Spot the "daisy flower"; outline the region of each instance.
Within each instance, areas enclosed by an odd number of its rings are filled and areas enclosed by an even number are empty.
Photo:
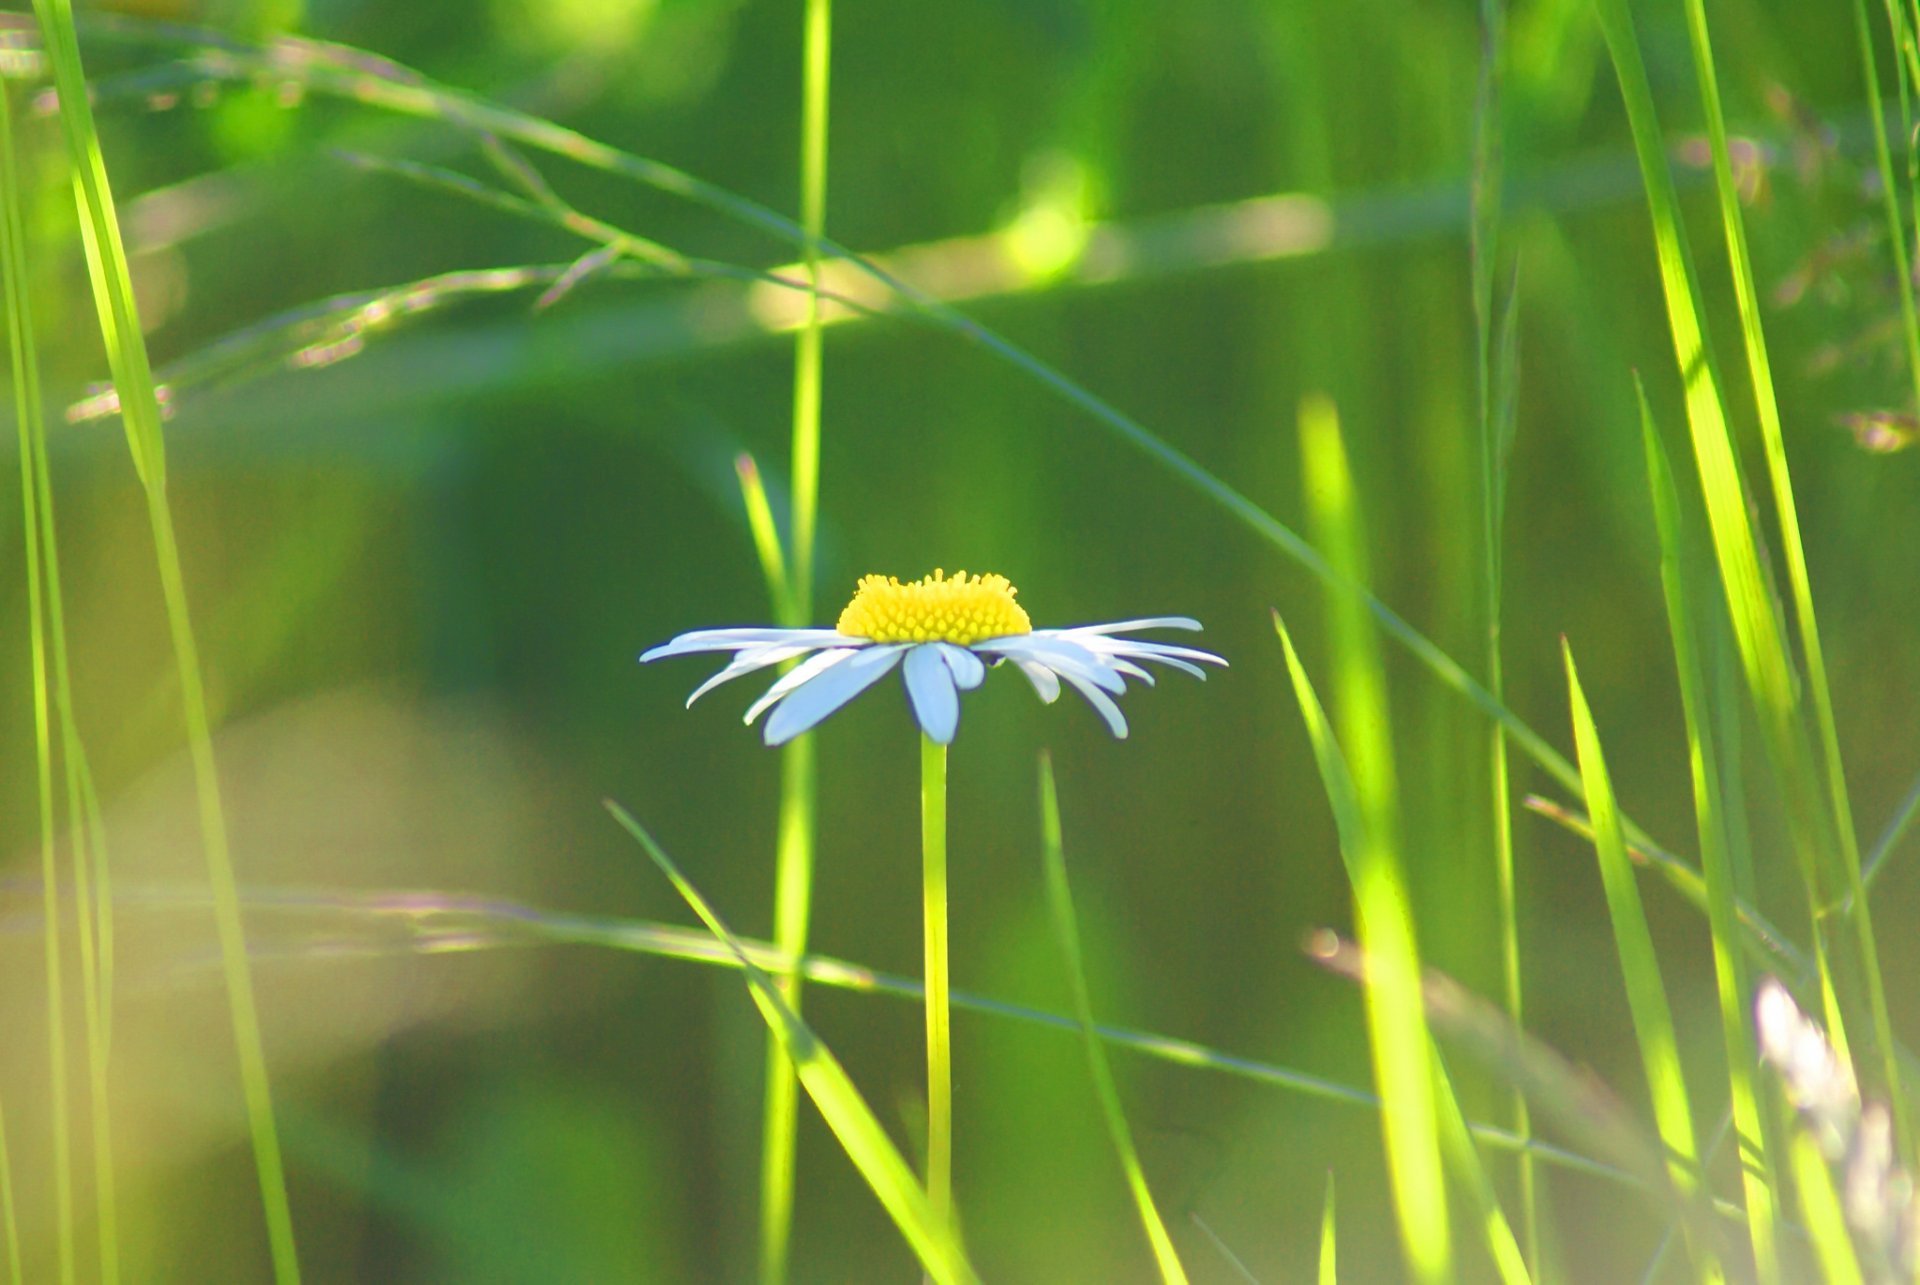
[[[1113,698],[1124,692],[1126,678],[1155,682],[1144,662],[1160,663],[1204,679],[1202,664],[1227,664],[1209,651],[1124,636],[1145,629],[1200,630],[1200,623],[1187,617],[1157,617],[1056,629],[1034,629],[1008,578],[996,574],[947,576],[938,568],[930,577],[904,584],[894,577],[864,576],[833,628],[744,627],[696,630],[641,654],[641,662],[704,652],[732,652],[729,663],[694,690],[687,705],[721,684],[785,662],[800,660],[746,711],[748,725],[771,710],[762,732],[767,745],[779,745],[805,732],[899,667],[914,717],[928,738],[942,746],[951,743],[957,731],[960,693],[980,686],[988,667],[1010,662],[1026,677],[1044,703],[1057,700],[1064,680],[1096,708],[1116,737],[1127,736],[1127,724]]]

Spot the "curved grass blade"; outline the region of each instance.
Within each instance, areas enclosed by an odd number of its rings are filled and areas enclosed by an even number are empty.
[[[199,660],[167,490],[159,407],[138,318],[126,256],[91,109],[69,0],[34,0],[59,94],[60,115],[74,172],[75,192],[98,316],[135,465],[145,493],[178,676],[196,787],[203,846],[213,891],[231,1017],[275,1279],[285,1285],[300,1279],[291,1215],[230,854]]]
[[[1142,1170],[1111,1070],[1096,1031],[1066,867],[1055,781],[1049,755],[1041,754],[1039,774],[1042,823],[1042,853],[1050,908],[1056,935],[1072,988],[1075,1010],[1089,1062],[1089,1070],[1103,1115],[1162,1281],[1170,1285],[1188,1281]]]
[[[729,930],[648,832],[619,805],[608,799],[605,805],[612,816],[641,846],[714,936],[732,955],[744,973],[755,1004],[788,1053],[800,1081],[845,1150],[929,1274],[939,1282],[969,1282],[977,1279],[949,1223],[935,1216],[909,1165],[889,1138],[837,1060],[786,1003],[773,979],[750,958],[743,943]]]

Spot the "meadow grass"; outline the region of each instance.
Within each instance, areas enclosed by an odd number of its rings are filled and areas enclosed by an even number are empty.
[[[484,289],[542,286],[549,306],[586,277],[626,266],[672,275],[738,276],[802,296],[793,367],[788,534],[752,455],[735,457],[745,527],[776,619],[791,627],[815,623],[820,511],[822,348],[830,264],[865,274],[905,313],[1006,363],[1134,448],[1161,477],[1188,487],[1326,590],[1330,713],[1280,612],[1272,620],[1335,826],[1358,945],[1325,952],[1359,982],[1373,1091],[1149,1032],[1096,1027],[1050,765],[1043,760],[1040,806],[1043,878],[1073,1000],[1071,1016],[948,990],[945,747],[923,743],[924,986],[813,953],[809,944],[820,776],[813,735],[781,753],[771,942],[737,938],[638,820],[607,805],[711,934],[453,901],[400,908],[322,894],[318,905],[350,924],[411,915],[407,953],[543,942],[589,944],[737,969],[767,1026],[757,1253],[761,1280],[785,1280],[794,1249],[801,1089],[925,1271],[939,1281],[976,1279],[952,1209],[949,1005],[1080,1033],[1097,1108],[1161,1279],[1185,1280],[1182,1260],[1136,1144],[1104,1045],[1379,1111],[1384,1183],[1408,1274],[1427,1282],[1490,1274],[1506,1282],[1576,1278],[1558,1242],[1543,1167],[1602,1176],[1638,1191],[1687,1244],[1690,1280],[1865,1280],[1844,1179],[1759,1069],[1749,1020],[1757,968],[1771,968],[1821,1012],[1827,1036],[1889,1102],[1898,1156],[1916,1161],[1914,1128],[1869,891],[1920,804],[1917,787],[1863,861],[1703,5],[1687,0],[1687,28],[1790,611],[1757,518],[1635,28],[1625,0],[1596,0],[1642,176],[1712,560],[1697,558],[1686,509],[1645,391],[1635,391],[1685,734],[1699,864],[1656,842],[1621,810],[1585,693],[1563,639],[1576,761],[1508,707],[1502,628],[1508,474],[1518,420],[1519,270],[1507,266],[1502,135],[1506,17],[1496,0],[1478,6],[1483,34],[1468,226],[1476,439],[1471,452],[1479,677],[1372,591],[1362,490],[1332,400],[1309,396],[1298,422],[1310,541],[1217,471],[1027,348],[825,235],[830,6],[809,0],[804,27],[800,218],[792,220],[726,189],[553,123],[330,47],[121,23],[105,30],[129,41],[211,53],[194,74],[239,80],[267,72],[319,94],[465,131],[482,140],[508,187],[478,182],[447,168],[374,157],[367,164],[588,242],[569,266],[512,273]],[[8,118],[1,116],[9,324],[22,457],[59,1275],[78,1279],[54,798],[55,758],[64,770],[91,1099],[99,1276],[114,1279],[119,1255],[107,1074],[113,987],[113,921],[135,893],[107,884],[105,833],[71,698],[25,254]],[[181,551],[168,498],[164,432],[70,14],[63,0],[36,5],[61,98],[96,306],[155,545],[275,1277],[295,1281],[300,1269],[269,1087],[241,917],[274,912],[273,898],[235,883]],[[1513,826],[1511,746],[1585,807],[1542,806],[1592,842],[1655,1134],[1526,1033],[1527,904]],[[1479,712],[1493,886],[1498,1004],[1488,1006],[1429,967],[1405,831],[1406,761],[1380,638],[1396,642],[1432,682]],[[802,980],[923,1002],[928,1036],[927,1177],[919,1180],[847,1069],[801,1016]],[[1738,1181],[1719,1185],[1695,1115],[1708,1094],[1675,1029],[1661,949],[1640,896],[1639,864],[1649,864],[1702,913]],[[698,260],[564,201],[516,147],[682,199],[801,252],[799,276]],[[1802,943],[1767,918],[1752,861],[1740,736],[1756,725],[1798,870]],[[1900,282],[1909,280],[1905,228],[1864,0],[1854,2],[1890,244]],[[1502,1125],[1473,1120],[1461,1071],[1469,1062],[1500,1089]],[[1889,4],[1901,119],[1908,123],[1913,32]],[[1329,1173],[1318,1229],[1318,1278],[1337,1279],[1334,1183]],[[22,1271],[4,1130],[0,1128],[0,1189],[15,1280]],[[1900,318],[1916,393],[1920,395],[1920,324],[1904,287]],[[1517,1158],[1510,1198],[1482,1154],[1498,1148]],[[1536,1139],[1537,1118],[1573,1133],[1576,1148]]]

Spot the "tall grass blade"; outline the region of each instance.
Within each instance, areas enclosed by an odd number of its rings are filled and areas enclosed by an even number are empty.
[[[1404,1244],[1414,1274],[1426,1280],[1446,1279],[1453,1271],[1447,1196],[1442,1170],[1432,1051],[1420,991],[1420,966],[1413,911],[1398,848],[1398,798],[1383,664],[1372,619],[1358,587],[1367,581],[1363,526],[1337,415],[1330,400],[1312,397],[1302,406],[1299,422],[1304,488],[1317,537],[1336,579],[1328,598],[1338,733],[1330,726],[1278,613],[1275,621],[1327,794],[1333,807],[1354,898],[1357,931],[1363,948],[1376,962],[1364,995],[1376,1080],[1383,1101],[1389,1172]]]
[[[1788,1154],[1804,1226],[1819,1263],[1824,1285],[1862,1285],[1865,1279],[1846,1222],[1840,1197],[1819,1145],[1807,1130],[1794,1128],[1788,1143]]]
[[[38,359],[26,282],[25,243],[11,113],[11,87],[0,79],[0,251],[0,272],[4,277],[10,352],[20,455],[35,741],[47,1018],[49,1097],[58,1270],[63,1284],[77,1279],[64,991],[55,831],[53,741],[44,566],[36,431],[42,411],[38,388]],[[17,1218],[13,1206],[11,1173],[2,1174],[7,1195],[5,1213],[15,1279],[19,1277]]]
[[[1430,1043],[1420,993],[1420,969],[1410,906],[1391,842],[1372,833],[1388,800],[1381,799],[1379,744],[1371,746],[1374,796],[1366,801],[1278,612],[1274,620],[1340,837],[1340,848],[1353,889],[1358,933],[1378,963],[1363,991],[1376,1081],[1381,1102],[1390,1182],[1405,1252],[1416,1275],[1425,1280],[1447,1280],[1453,1269]],[[1323,458],[1319,461],[1331,470],[1340,466]],[[1323,440],[1312,449],[1329,450]],[[1365,677],[1349,673],[1348,681]]]
[[[814,584],[821,428],[822,355],[820,245],[825,219],[831,39],[831,0],[806,0],[803,48],[803,98],[800,155],[803,261],[807,292],[803,324],[796,338],[792,414],[792,548],[782,585],[768,569],[777,615],[790,628],[811,624]],[[795,960],[806,953],[815,844],[815,752],[811,736],[803,736],[782,749],[780,812],[776,855],[775,942]],[[766,1095],[763,1124],[760,1274],[763,1285],[778,1285],[786,1279],[795,1176],[797,1107],[794,1071],[773,1037],[766,1053]],[[781,978],[786,998],[798,1013],[801,1000],[799,975],[790,972]]]
[[[1651,92],[1625,0],[1595,0],[1626,107],[1648,201],[1675,355],[1685,387],[1689,426],[1719,570],[1747,686],[1782,794],[1816,925],[1815,962],[1824,975],[1823,988],[1837,995],[1823,914],[1860,886],[1857,850],[1849,841],[1852,823],[1841,816],[1846,805],[1830,774],[1824,786],[1807,742],[1793,660],[1768,569],[1764,563],[1728,421],[1722,381],[1703,325],[1699,289],[1676,203]],[[1907,1135],[1905,1110],[1884,987],[1864,897],[1855,908],[1856,980],[1847,990],[1847,1008],[1866,1008],[1903,1139]],[[1844,1029],[1840,1007],[1827,1014],[1836,1039]],[[1827,759],[1830,770],[1837,764],[1837,750]],[[1864,987],[1864,1002],[1853,998]]]
[[[1736,885],[1727,820],[1729,806],[1698,640],[1701,632],[1696,622],[1709,610],[1690,593],[1691,552],[1682,524],[1678,496],[1663,445],[1642,394],[1642,426],[1650,488],[1661,545],[1661,573],[1688,738],[1690,768],[1698,832],[1707,887],[1709,924],[1729,1081],[1731,1120],[1737,1142],[1756,1276],[1763,1285],[1776,1285],[1780,1278],[1776,1228],[1778,1220],[1775,1172],[1768,1129],[1753,1081],[1758,1056],[1747,1022],[1748,975],[1739,946]]]
[[[1457,1181],[1470,1196],[1499,1279],[1506,1285],[1526,1285],[1534,1279],[1520,1245],[1500,1204],[1496,1190],[1477,1150],[1436,1048],[1432,1063],[1438,1081],[1434,1092],[1440,1115],[1443,1148]]]
[[[606,801],[609,813],[642,847],[716,939],[723,943],[745,975],[752,999],[790,1057],[798,1077],[840,1143],[929,1274],[939,1282],[969,1282],[977,1279],[948,1221],[936,1216],[905,1158],[893,1144],[836,1058],[786,1003],[773,979],[751,959],[743,942],[735,937],[650,834],[616,802]]]
[[[1651,1096],[1657,1129],[1668,1153],[1670,1179],[1682,1199],[1693,1199],[1701,1190],[1702,1178],[1692,1118],[1664,983],[1626,849],[1600,740],[1568,645],[1562,641],[1578,757],[1587,783],[1586,796],[1595,831],[1595,845],[1638,1045]],[[1691,1242],[1690,1249],[1703,1278],[1720,1278],[1713,1247]]]
[[[1317,1285],[1338,1285],[1336,1219],[1336,1197],[1334,1174],[1330,1170],[1324,1202],[1318,1262]]]
[[[198,654],[167,490],[159,407],[138,318],[126,256],[91,108],[69,0],[35,0],[35,8],[58,90],[62,125],[73,167],[76,196],[98,316],[136,469],[144,488],[177,670],[195,779],[202,838],[212,887],[226,983],[275,1279],[283,1284],[300,1279],[283,1167],[228,842]]]
[[[1057,794],[1050,756],[1041,754],[1039,774],[1042,827],[1042,852],[1051,915],[1072,989],[1075,1014],[1078,1019],[1099,1104],[1162,1281],[1183,1285],[1188,1280],[1142,1170],[1110,1067],[1097,1034],[1065,861]]]
[[[0,102],[0,149],[0,202],[4,202],[4,263],[13,346],[17,420],[21,437],[23,501],[29,533],[26,544],[36,674],[44,680],[50,659],[52,704],[58,727],[76,910],[94,1164],[93,1186],[99,1277],[109,1285],[119,1279],[117,1198],[107,1074],[111,1006],[112,916],[103,827],[92,795],[91,770],[74,711],[52,486],[27,279],[24,226],[8,103]],[[48,735],[37,745],[43,769],[50,769],[52,742]],[[36,697],[36,728],[43,732],[44,696]],[[47,839],[51,839],[51,798],[44,798]],[[64,1059],[64,1016],[60,1043]]]

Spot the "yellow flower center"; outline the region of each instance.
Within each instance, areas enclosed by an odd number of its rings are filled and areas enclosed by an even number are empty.
[[[932,575],[905,585],[895,577],[867,576],[860,579],[855,595],[839,617],[836,627],[840,633],[886,643],[914,643],[944,641],[964,646],[987,639],[1032,632],[1028,615],[1014,600],[1017,591],[1004,576],[994,574],[969,576],[963,571],[948,579],[938,568]]]

